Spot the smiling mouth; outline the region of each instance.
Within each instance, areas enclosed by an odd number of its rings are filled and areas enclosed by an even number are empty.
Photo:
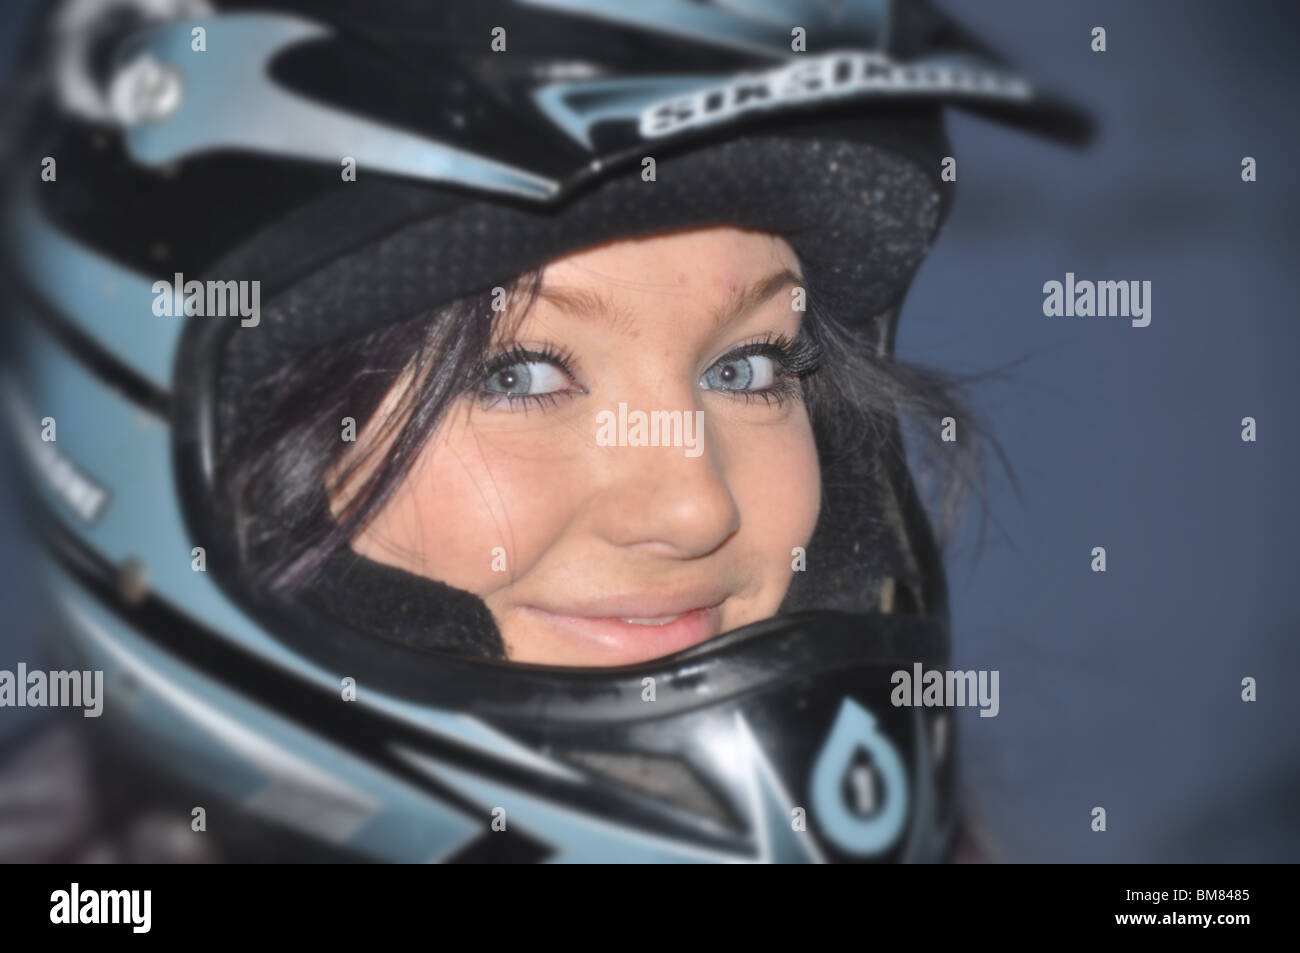
[[[592,659],[592,664],[632,664],[672,654],[711,639],[721,632],[723,599],[712,605],[696,607],[682,612],[655,616],[638,616],[619,614],[607,616],[573,615],[529,606],[524,609],[554,634],[573,644],[582,655]]]

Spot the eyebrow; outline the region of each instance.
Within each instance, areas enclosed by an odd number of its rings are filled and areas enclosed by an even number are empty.
[[[757,308],[787,286],[800,286],[803,279],[786,267],[775,272],[741,290],[733,292],[726,302],[713,310],[715,329],[719,329]],[[543,285],[537,294],[570,314],[595,320],[611,319],[619,323],[631,321],[631,315],[625,307],[619,307],[598,292],[588,289],[549,285]]]

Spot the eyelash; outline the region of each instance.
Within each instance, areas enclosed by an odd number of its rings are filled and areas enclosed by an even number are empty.
[[[747,403],[760,398],[769,405],[774,402],[780,406],[790,399],[802,396],[800,380],[816,372],[820,364],[820,347],[809,338],[801,335],[794,338],[770,332],[752,341],[742,343],[719,357],[709,367],[754,356],[772,357],[777,365],[777,379],[771,387],[759,390],[745,390],[725,391],[730,397],[742,399]]]
[[[519,364],[538,363],[550,364],[560,370],[573,382],[574,376],[572,369],[576,364],[573,352],[546,342],[540,349],[535,349],[514,345],[483,362],[476,378],[477,395],[482,406],[491,408],[505,402],[513,409],[522,405],[526,412],[529,405],[540,407],[555,406],[560,398],[586,392],[582,389],[533,394],[510,394],[486,389],[485,384],[496,374]]]
[[[816,372],[820,364],[820,348],[810,339],[801,335],[795,338],[770,332],[758,338],[737,345],[709,365],[705,372],[719,364],[757,356],[771,357],[776,363],[777,380],[772,386],[759,390],[723,390],[729,397],[742,399],[747,403],[759,399],[770,405],[774,402],[779,406],[791,399],[801,396],[800,380]],[[514,345],[483,362],[476,378],[477,396],[483,406],[493,407],[505,402],[513,409],[522,405],[526,411],[529,405],[541,407],[556,406],[560,397],[586,393],[582,388],[536,394],[510,394],[485,389],[486,382],[499,372],[520,364],[547,363],[557,368],[573,381],[574,356],[571,351],[546,343],[538,350]]]

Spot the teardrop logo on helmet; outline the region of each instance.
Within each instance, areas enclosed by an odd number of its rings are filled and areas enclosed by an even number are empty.
[[[879,731],[874,716],[847,696],[843,701],[831,730],[814,761],[811,777],[811,801],[816,819],[829,839],[840,849],[855,855],[873,855],[883,853],[897,841],[907,820],[909,792],[905,768],[896,749],[888,737]],[[846,800],[846,785],[850,793]]]

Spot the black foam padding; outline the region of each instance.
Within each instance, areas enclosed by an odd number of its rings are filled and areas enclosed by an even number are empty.
[[[333,553],[297,598],[356,629],[372,636],[424,649],[498,659],[506,658],[503,642],[486,604],[474,594],[377,562],[346,549]]]

